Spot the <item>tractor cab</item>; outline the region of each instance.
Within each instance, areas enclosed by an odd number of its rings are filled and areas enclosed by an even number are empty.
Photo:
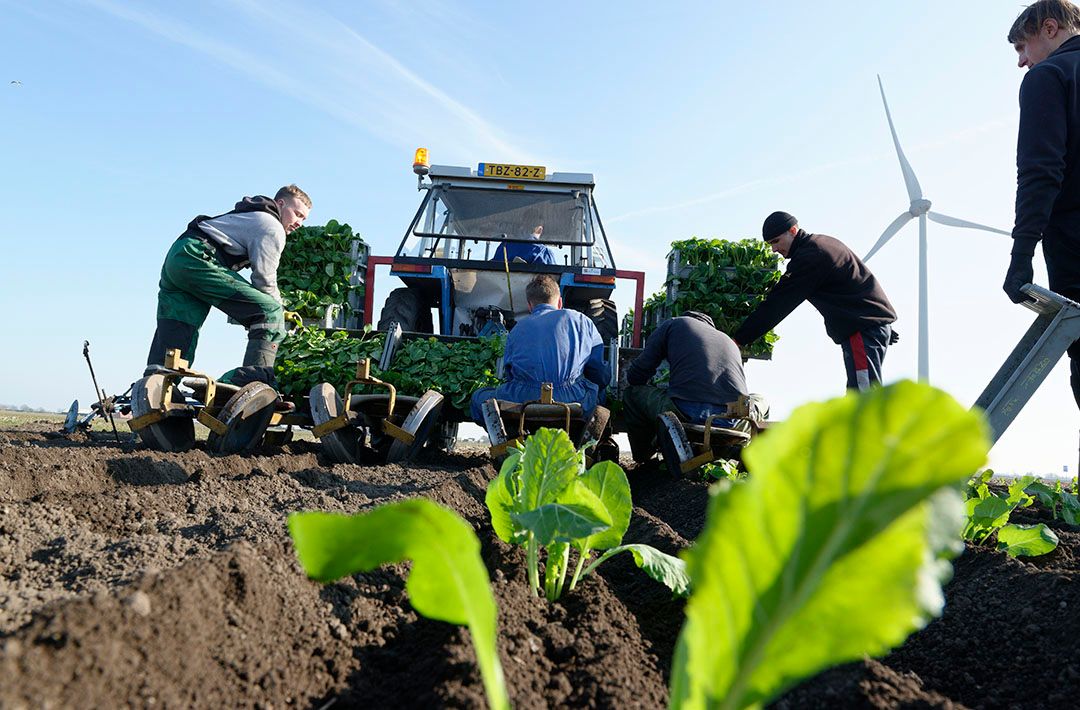
[[[378,324],[381,331],[397,321],[408,332],[436,333],[432,310],[436,308],[439,334],[470,337],[512,326],[528,313],[524,287],[538,274],[549,274],[559,282],[564,306],[585,312],[597,325],[606,342],[617,336],[618,320],[611,297],[616,278],[615,263],[593,198],[593,175],[585,173],[550,173],[542,166],[479,163],[476,168],[428,165],[426,151],[419,149],[414,165],[423,199],[393,257],[391,272],[406,284],[389,295]]]

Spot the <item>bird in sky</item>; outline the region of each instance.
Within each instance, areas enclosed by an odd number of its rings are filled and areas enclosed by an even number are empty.
[[[22,85],[22,82],[18,80],[11,80],[10,83],[12,85]]]

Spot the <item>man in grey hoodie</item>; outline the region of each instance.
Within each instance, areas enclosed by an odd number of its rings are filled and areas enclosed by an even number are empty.
[[[230,212],[214,217],[200,215],[190,222],[185,232],[173,243],[162,266],[157,307],[157,327],[147,361],[148,367],[163,365],[167,349],[180,349],[182,359],[193,362],[200,329],[213,306],[248,328],[248,343],[243,362],[248,378],[271,382],[278,345],[285,337],[284,314],[277,285],[277,268],[287,235],[303,224],[311,207],[311,199],[297,186],[289,185],[279,189],[274,198],[260,196],[245,198]],[[251,282],[236,272],[251,267]]]

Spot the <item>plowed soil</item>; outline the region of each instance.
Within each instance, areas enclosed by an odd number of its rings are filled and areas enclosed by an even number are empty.
[[[665,707],[668,673],[684,606],[625,560],[613,560],[554,605],[532,598],[524,578],[523,552],[496,539],[482,499],[494,471],[483,454],[428,455],[407,466],[361,467],[327,463],[313,443],[299,443],[246,456],[215,457],[199,449],[183,454],[160,454],[96,434],[74,440],[54,434],[51,423],[0,430],[0,708],[156,706],[243,707],[483,707],[484,697],[470,641],[462,629],[416,616],[404,592],[405,566],[389,567],[326,586],[307,581],[295,559],[284,521],[295,510],[354,512],[391,500],[423,495],[457,511],[476,528],[499,607],[500,654],[515,707]],[[987,549],[971,548],[957,561],[944,615],[888,656],[832,669],[786,694],[775,707],[896,707],[1074,708],[1080,687],[1080,561],[1080,531],[1052,521],[1062,543],[1056,552],[1041,558],[1017,560]],[[626,542],[646,542],[672,554],[689,545],[702,529],[708,487],[702,482],[672,480],[654,466],[629,471],[636,505]]]

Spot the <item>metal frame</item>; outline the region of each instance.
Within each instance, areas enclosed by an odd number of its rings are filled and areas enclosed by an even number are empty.
[[[974,406],[984,409],[992,431],[992,442],[997,442],[1067,350],[1069,346],[1080,338],[1080,304],[1034,284],[1025,285],[1021,290],[1031,299],[1021,304],[1037,313],[1037,317],[976,401]]]

